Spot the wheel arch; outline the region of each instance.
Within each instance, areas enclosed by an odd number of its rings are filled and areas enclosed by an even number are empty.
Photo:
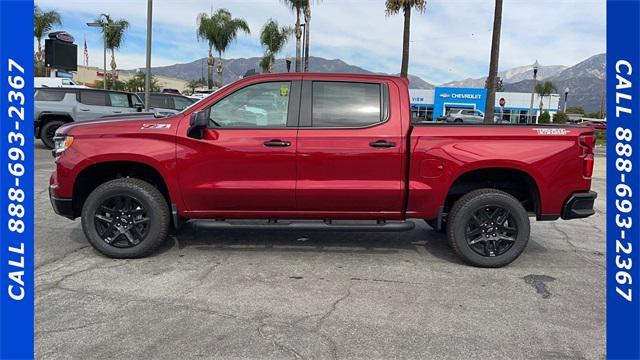
[[[448,212],[452,207],[454,202],[465,194],[478,189],[487,188],[491,188],[503,191],[513,196],[520,201],[527,211],[534,214],[539,218],[541,214],[541,196],[539,187],[535,177],[525,170],[517,167],[501,167],[492,166],[470,169],[462,172],[453,180],[449,186],[444,200],[443,211]]]
[[[149,161],[143,161],[140,159],[113,159],[106,161],[96,161],[92,159],[93,161],[78,172],[73,184],[73,211],[75,216],[80,216],[84,203],[92,190],[105,182],[119,178],[127,177],[140,179],[149,183],[156,187],[160,191],[167,201],[169,208],[175,203],[176,194],[172,192],[171,184],[166,179],[166,175],[155,166],[151,165]]]

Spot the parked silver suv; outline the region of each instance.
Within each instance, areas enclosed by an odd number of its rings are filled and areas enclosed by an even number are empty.
[[[481,111],[476,109],[454,109],[449,112],[445,117],[445,122],[472,123],[483,123],[485,114]]]
[[[135,94],[117,91],[94,89],[62,88],[37,88],[35,92],[34,115],[35,135],[42,140],[43,144],[50,150],[54,147],[53,138],[57,129],[66,123],[92,120],[98,118],[109,115],[140,112],[143,108],[141,99]]]

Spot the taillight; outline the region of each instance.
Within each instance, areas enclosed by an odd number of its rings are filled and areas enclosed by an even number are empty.
[[[584,161],[584,166],[583,173],[585,177],[591,177],[593,173],[594,163],[594,156],[593,154],[589,154],[585,156]]]
[[[587,154],[593,154],[593,150],[595,145],[595,137],[593,133],[592,134],[582,135],[579,138],[580,144],[587,149]]]

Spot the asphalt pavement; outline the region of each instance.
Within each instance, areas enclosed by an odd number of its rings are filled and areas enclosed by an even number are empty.
[[[392,359],[600,359],[605,357],[605,157],[597,156],[593,189],[599,193],[596,216],[581,220],[532,223],[531,241],[522,256],[508,267],[497,269],[480,269],[463,265],[447,246],[444,236],[431,230],[423,221],[417,221],[415,230],[404,233],[365,233],[210,230],[191,222],[152,257],[135,260],[111,260],[94,251],[84,238],[79,220],[71,221],[54,214],[47,195],[48,178],[54,168],[53,158],[38,141],[36,148],[36,245],[36,356],[40,359],[187,359],[206,358],[239,359]]]

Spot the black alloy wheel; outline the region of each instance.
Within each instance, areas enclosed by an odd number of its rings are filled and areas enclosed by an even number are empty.
[[[528,242],[530,235],[530,225],[528,213],[519,200],[506,192],[495,189],[486,188],[472,191],[464,195],[455,202],[447,216],[447,238],[452,249],[466,263],[475,266],[492,268],[505,266],[517,259],[523,252]]]
[[[481,208],[474,212],[467,222],[465,236],[467,243],[474,251],[480,255],[490,257],[498,256],[507,252],[514,244],[518,236],[518,227],[509,210],[498,205],[490,205]]]
[[[170,225],[170,213],[168,199],[153,185],[140,179],[132,178],[118,178],[104,183],[96,187],[88,196],[82,207],[81,217],[83,230],[90,244],[97,250],[103,254],[113,258],[139,258],[149,255],[159,247],[167,238]]]
[[[120,248],[130,248],[138,245],[145,239],[149,232],[149,219],[147,212],[142,203],[132,196],[126,195],[118,195],[113,197],[108,198],[101,203],[94,216],[94,225],[99,236],[109,245]]]

